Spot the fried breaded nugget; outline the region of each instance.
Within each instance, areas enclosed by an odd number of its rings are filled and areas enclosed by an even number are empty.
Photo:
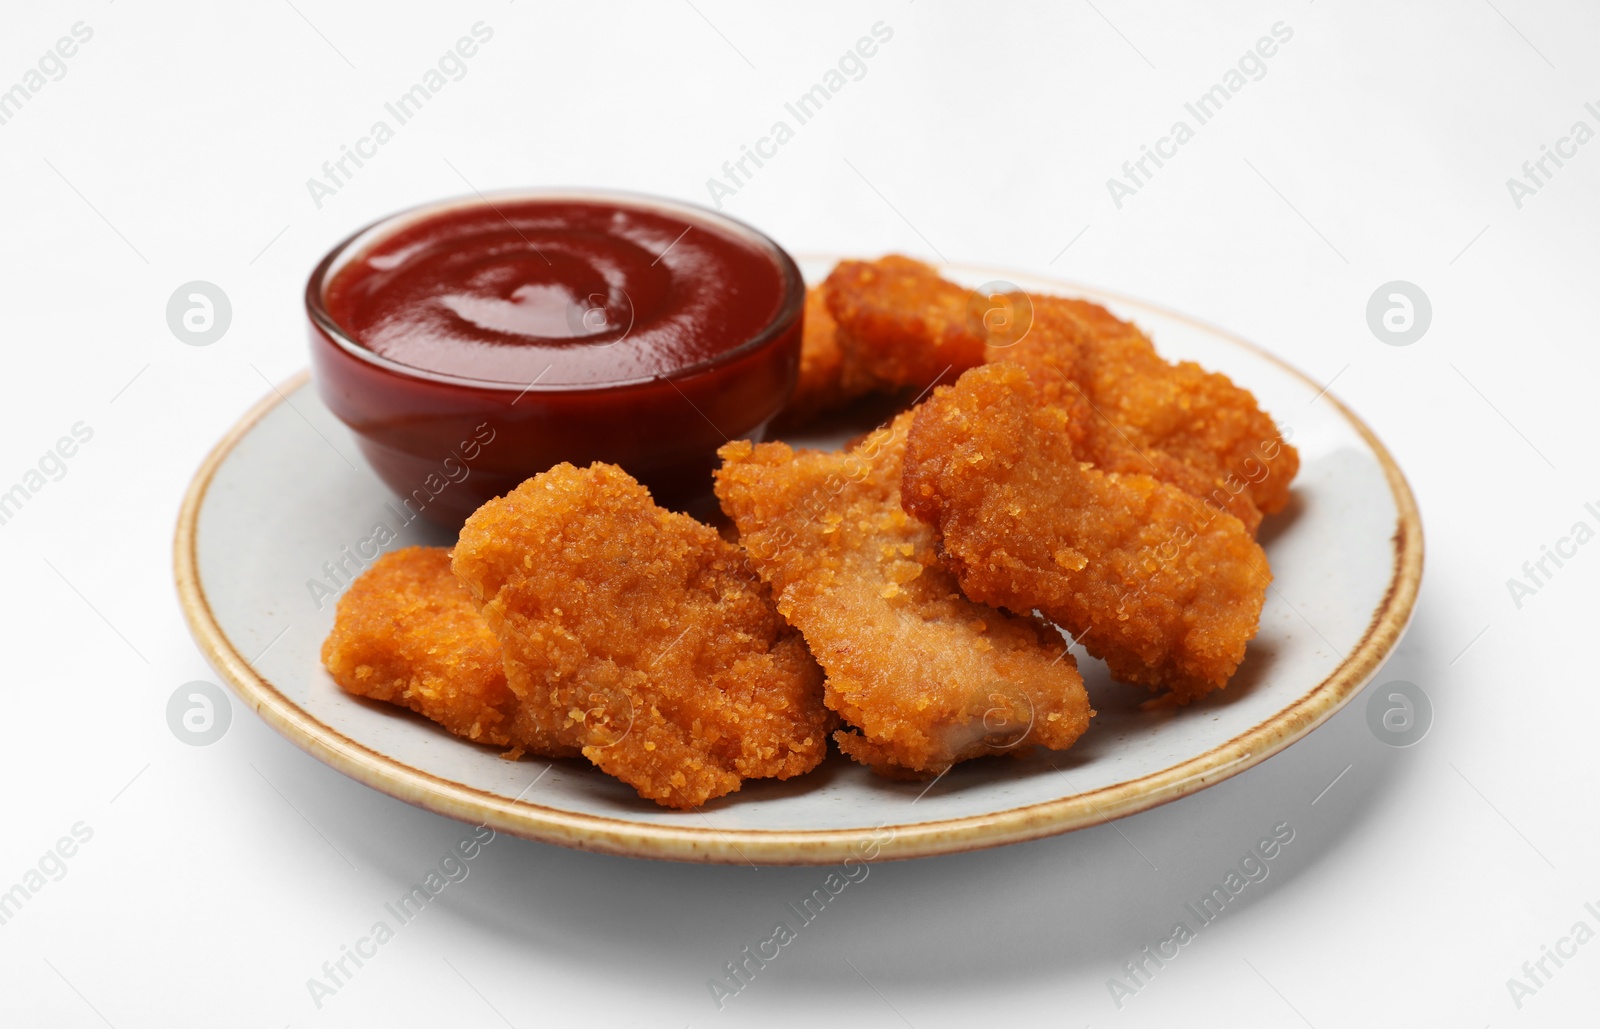
[[[1048,399],[1069,409],[1075,452],[1104,470],[1149,474],[1231,512],[1254,533],[1263,515],[1283,509],[1299,458],[1249,392],[1191,362],[1171,363],[1161,358],[1142,331],[1093,303],[1052,296],[1017,293],[1005,308],[1021,321],[998,333],[973,316],[974,293],[942,278],[934,267],[893,255],[876,262],[842,262],[826,282],[828,304],[838,321],[845,382],[861,380],[867,389],[928,386],[947,367],[946,381],[986,360],[1015,362],[1028,368]],[[982,308],[1000,310],[992,300]]]
[[[1107,473],[1079,463],[1070,447],[1066,409],[1044,404],[1021,366],[999,363],[965,373],[955,386],[942,388],[916,411],[905,458],[903,496],[908,511],[938,528],[942,554],[969,597],[1015,610],[1038,610],[1071,632],[1120,679],[1168,690],[1183,703],[1227,684],[1256,632],[1270,575],[1264,552],[1238,519],[1148,475]]]
[[[687,809],[738,789],[744,778],[787,778],[808,771],[823,759],[834,718],[822,705],[820,672],[801,639],[779,616],[765,587],[737,549],[706,524],[656,506],[645,488],[616,466],[598,463],[582,471],[564,462],[482,507],[467,520],[454,553],[453,567],[502,645],[509,684],[548,734],[580,749],[591,762],[663,806]]]
[[[1235,513],[1253,533],[1262,515],[1283,509],[1299,464],[1298,451],[1281,438],[1281,433],[1250,392],[1192,362],[1171,363],[1162,358],[1142,331],[1091,302],[1048,296],[1032,297],[1034,324],[1015,346],[989,350],[989,359],[1017,363],[1027,368],[1048,400],[1065,403],[1077,423],[1088,419],[1073,439],[1080,456],[1104,470],[1150,474]],[[1087,405],[1087,413],[1074,410],[1075,405]]]
[[[991,350],[988,359],[1018,364],[1027,369],[1045,402],[1066,409],[1069,438],[1075,455],[1103,471],[1150,475],[1237,516],[1253,535],[1263,517],[1244,481],[1237,479],[1231,484],[1212,469],[1217,461],[1205,454],[1197,465],[1173,455],[1138,429],[1126,429],[1119,423],[1126,417],[1123,400],[1112,392],[1121,386],[1106,370],[1113,365],[1072,305],[1076,303],[1053,297],[1038,297],[1032,306],[1033,320],[1025,336],[1013,347]],[[1181,436],[1187,413],[1179,406],[1166,413],[1175,423],[1170,434]],[[1130,375],[1150,373],[1150,367],[1126,372]]]
[[[909,411],[847,453],[797,452],[781,443],[732,442],[724,446],[715,488],[725,511],[736,520],[748,557],[775,591],[780,612],[801,631],[827,673],[826,702],[852,725],[834,736],[844,753],[884,774],[922,776],[940,773],[957,761],[1038,744],[1064,750],[1083,733],[1092,714],[1081,677],[1058,632],[1033,617],[1017,617],[967,600],[935,556],[933,531],[905,514],[899,496],[903,449],[912,418]]]
[[[841,261],[825,281],[827,305],[838,325],[837,338],[843,361],[840,381],[845,389],[859,393],[907,388],[922,391],[943,377],[951,380],[962,371],[983,362],[986,339],[980,322],[975,328],[969,313],[971,291],[941,278],[930,266],[903,256],[890,255],[873,262]]]
[[[334,628],[322,646],[322,661],[340,687],[351,694],[404,706],[436,722],[453,733],[472,741],[553,756],[577,751],[561,747],[532,720],[506,682],[500,643],[479,615],[475,603],[451,571],[449,550],[414,546],[384,555],[354,581],[338,603]]]

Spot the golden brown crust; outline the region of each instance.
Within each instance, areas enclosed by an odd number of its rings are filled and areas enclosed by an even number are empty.
[[[1073,416],[1075,452],[1103,470],[1147,474],[1228,509],[1254,532],[1262,516],[1284,508],[1299,462],[1298,454],[1247,390],[1191,362],[1171,363],[1160,357],[1147,337],[1135,326],[1086,301],[1040,295],[1032,298],[1033,325],[1016,345],[990,349],[989,360],[1022,364],[1048,401],[1064,405]]]
[[[986,360],[1023,364],[1050,401],[1069,409],[1075,453],[1104,470],[1150,475],[1229,510],[1254,533],[1262,517],[1285,507],[1299,458],[1249,392],[1191,362],[1166,362],[1137,327],[1086,301],[1018,292],[1003,306],[1022,321],[1004,333],[992,332],[974,313],[995,307],[995,300],[975,305],[975,293],[942,278],[932,266],[893,254],[873,262],[841,261],[825,283],[827,305],[837,321],[837,345],[841,353],[838,390],[856,395],[869,391],[924,390],[938,379],[946,382]]]
[[[949,380],[984,360],[986,336],[973,325],[969,309],[972,292],[943,279],[928,265],[896,254],[872,262],[840,261],[825,283],[827,304],[838,326],[837,339],[842,355],[841,383],[845,390],[857,393],[904,389],[923,391],[942,377]]]
[[[663,806],[688,808],[738,789],[743,778],[797,776],[821,762],[834,719],[821,702],[821,674],[800,637],[780,619],[763,584],[734,547],[708,526],[655,505],[646,489],[617,467],[598,463],[584,470],[562,463],[479,509],[464,525],[453,559],[454,570],[480,604],[487,623],[502,643],[509,684],[548,733],[577,748],[594,764]]]
[[[322,661],[340,687],[351,694],[407,707],[467,740],[547,755],[576,752],[561,747],[524,713],[520,701],[507,685],[499,642],[481,618],[471,597],[451,572],[449,551],[443,548],[412,547],[383,555],[353,583],[338,603],[334,627],[322,646]]]
[[[802,632],[827,673],[826,702],[851,724],[835,736],[843,752],[887,775],[936,775],[956,761],[1038,745],[1066,749],[1083,733],[1092,714],[1076,665],[1057,631],[1031,617],[1017,617],[968,600],[935,555],[933,532],[903,512],[899,496],[902,455],[911,415],[907,413],[847,453],[796,452],[783,443],[724,445],[716,490],[725,510],[736,520],[749,559],[773,588],[782,614]]]
[[[942,553],[970,597],[1015,610],[1039,610],[1072,633],[1119,678],[1169,690],[1183,703],[1226,685],[1255,633],[1270,577],[1265,555],[1239,519],[1149,475],[1106,473],[1078,461],[1072,452],[1066,409],[1044,404],[1022,367],[1002,363],[967,372],[954,387],[941,387],[916,413],[906,452],[903,491],[906,509],[939,529]]]

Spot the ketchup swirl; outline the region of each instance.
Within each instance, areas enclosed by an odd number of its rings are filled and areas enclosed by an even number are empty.
[[[359,345],[395,363],[426,372],[488,382],[537,384],[535,388],[606,385],[646,380],[688,369],[755,339],[773,320],[784,298],[784,276],[770,255],[726,231],[648,208],[562,199],[506,201],[441,210],[389,235],[345,265],[327,284],[327,312]]]

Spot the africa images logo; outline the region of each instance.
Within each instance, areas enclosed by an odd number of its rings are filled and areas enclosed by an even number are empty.
[[[1154,146],[1142,143],[1140,155],[1122,164],[1123,178],[1110,177],[1106,181],[1106,188],[1117,210],[1122,209],[1126,200],[1150,184],[1156,172],[1179,155],[1180,149],[1196,137],[1197,131],[1220,114],[1226,104],[1250,84],[1264,79],[1269,71],[1268,60],[1294,37],[1294,29],[1283,20],[1271,25],[1270,35],[1264,35],[1238,59],[1236,66],[1226,69],[1217,82],[1191,102],[1184,103],[1185,112],[1195,121],[1192,127],[1187,118],[1179,118],[1169,128],[1168,133],[1155,140]]]
[[[1270,865],[1295,838],[1295,830],[1287,821],[1272,827],[1271,835],[1262,837],[1250,851],[1196,902],[1185,905],[1185,916],[1175,923],[1167,935],[1152,945],[1146,945],[1121,967],[1121,974],[1108,977],[1106,986],[1112,1000],[1119,1011],[1133,997],[1150,985],[1157,973],[1181,954],[1183,949],[1197,939],[1201,931],[1219,918],[1228,905],[1250,885],[1264,882],[1270,874]]]

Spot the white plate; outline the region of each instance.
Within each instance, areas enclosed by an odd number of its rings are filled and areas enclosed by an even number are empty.
[[[660,858],[743,863],[832,863],[869,850],[889,859],[950,852],[1035,838],[1121,817],[1187,795],[1258,763],[1306,734],[1359,692],[1401,638],[1412,612],[1422,568],[1422,530],[1413,497],[1398,468],[1373,433],[1317,384],[1241,339],[1138,301],[1012,273],[952,266],[945,273],[968,286],[1005,279],[1026,290],[1085,296],[1142,325],[1168,358],[1195,360],[1250,389],[1299,447],[1303,463],[1289,510],[1264,522],[1260,535],[1276,578],[1246,659],[1227,690],[1183,709],[1140,710],[1145,690],[1111,683],[1099,662],[1078,654],[1098,717],[1072,751],[963,763],[932,785],[889,781],[835,754],[817,771],[789,782],[757,781],[693,814],[662,809],[581,761],[503,760],[494,749],[471,746],[414,715],[342,694],[319,664],[319,646],[333,624],[334,602],[316,600],[307,583],[381,524],[397,527],[390,493],[367,468],[346,428],[325,409],[303,373],[256,406],[217,446],[196,475],[180,514],[175,550],[178,587],[192,630],[207,656],[246,703],[298,745],[358,781],[428,809],[525,837],[593,850]],[[454,542],[419,522],[400,529],[392,547]],[[832,260],[802,261],[808,277],[826,273]]]

